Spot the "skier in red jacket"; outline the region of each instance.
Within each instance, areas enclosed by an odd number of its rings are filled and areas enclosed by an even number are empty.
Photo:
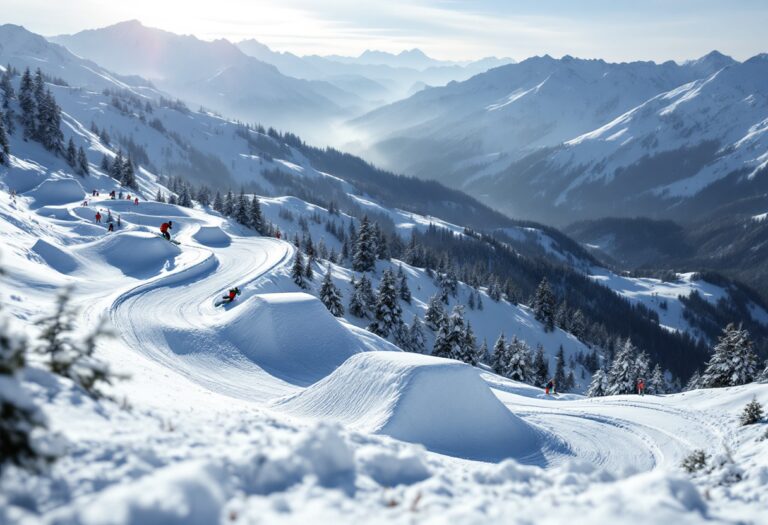
[[[172,221],[169,220],[168,222],[164,222],[160,227],[160,231],[162,235],[166,240],[170,241],[171,237],[169,231],[172,227]]]
[[[97,211],[95,217],[95,221],[96,223],[100,223],[101,221],[101,217],[102,217],[99,211]]]
[[[638,378],[637,383],[637,392],[639,395],[644,396],[645,390],[645,382],[643,378]]]

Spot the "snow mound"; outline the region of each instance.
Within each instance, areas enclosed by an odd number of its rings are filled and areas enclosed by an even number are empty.
[[[202,226],[193,234],[193,238],[198,242],[206,246],[217,247],[225,247],[231,245],[231,239],[219,226]]]
[[[493,394],[480,377],[477,370],[461,362],[417,354],[394,352],[369,352],[352,356],[332,374],[303,391],[275,402],[275,407],[297,416],[336,420],[362,432],[385,434],[404,441],[419,443],[436,452],[475,459],[497,460],[507,457],[524,457],[534,454],[539,446],[536,434],[527,424],[508,410]]]
[[[48,205],[61,205],[82,200],[85,196],[85,192],[80,184],[76,181],[72,179],[49,179],[44,181],[34,189],[28,192],[28,195],[34,199],[34,205],[40,207]]]
[[[145,278],[158,273],[165,267],[170,264],[181,251],[175,244],[168,242],[156,235],[142,232],[128,232],[109,235],[104,239],[87,248],[89,260],[104,260],[110,265],[118,269],[125,275],[136,278]]]
[[[71,273],[80,267],[77,260],[68,253],[43,239],[38,239],[31,249],[37,255],[49,266],[60,273],[67,274]]]
[[[217,331],[236,345],[244,355],[271,374],[296,384],[308,385],[328,375],[349,357],[364,350],[362,345],[336,318],[332,316],[321,302],[313,296],[302,293],[275,293],[257,295],[251,300],[233,309],[234,319],[229,318]]]

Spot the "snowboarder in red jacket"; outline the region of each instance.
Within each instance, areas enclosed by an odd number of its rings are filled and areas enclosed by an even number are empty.
[[[172,221],[168,220],[170,221],[162,223],[160,227],[160,231],[162,235],[166,240],[170,241],[171,237],[169,231],[172,227]]]
[[[234,298],[241,293],[238,287],[235,287],[230,289],[227,295],[223,296],[223,300],[228,302],[232,302],[236,299]]]

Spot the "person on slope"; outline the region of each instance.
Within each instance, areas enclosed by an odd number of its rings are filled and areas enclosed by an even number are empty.
[[[552,379],[550,379],[546,386],[545,390],[545,394],[548,395],[552,394],[556,394],[555,387],[555,382],[553,377]]]
[[[227,295],[223,296],[222,298],[225,302],[229,302],[230,303],[234,301],[237,295],[240,295],[241,291],[240,290],[237,286],[230,289]]]
[[[139,205],[139,198],[137,197],[135,197],[134,201],[134,205],[137,206]]]
[[[645,382],[643,378],[638,378],[637,383],[637,391],[638,395],[644,396],[645,390]]]
[[[101,217],[102,217],[100,212],[98,211],[97,210],[95,217],[95,222],[97,223],[101,223]]]
[[[113,232],[114,230],[114,223],[110,222],[108,228],[108,232]]]
[[[161,234],[166,240],[170,241],[171,237],[169,231],[172,227],[172,221],[168,221],[161,224],[160,229]]]

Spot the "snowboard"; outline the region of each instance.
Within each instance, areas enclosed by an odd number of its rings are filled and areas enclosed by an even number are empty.
[[[234,301],[230,301],[227,299],[221,299],[214,303],[215,308],[221,306],[225,304],[228,304]]]
[[[173,239],[167,240],[169,239],[165,239],[165,237],[161,234],[157,234],[159,237],[178,246],[182,245],[181,244],[180,242]]]

